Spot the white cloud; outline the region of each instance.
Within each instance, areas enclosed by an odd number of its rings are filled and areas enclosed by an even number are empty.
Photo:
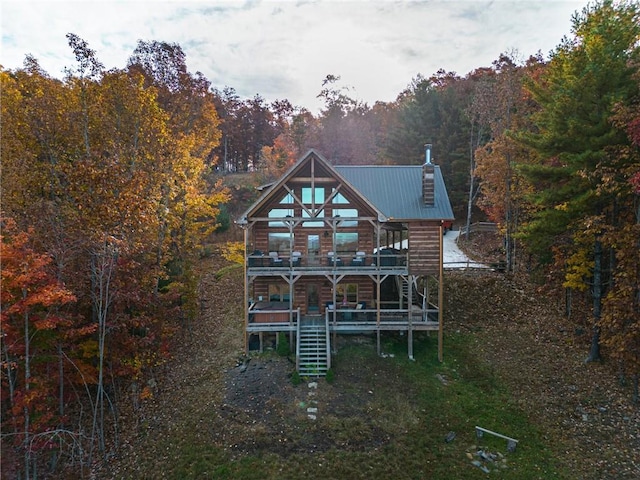
[[[354,96],[371,104],[377,100],[392,101],[418,73],[429,76],[441,68],[464,75],[476,68],[489,66],[501,53],[515,49],[524,57],[542,51],[546,56],[570,30],[572,14],[586,5],[585,1],[445,1],[399,2],[382,1],[316,2],[266,1],[261,2],[179,1],[103,1],[83,2],[22,0],[0,2],[2,37],[0,60],[4,68],[19,68],[26,54],[32,54],[51,75],[60,76],[64,68],[75,63],[64,36],[71,31],[86,40],[107,68],[123,68],[139,39],[175,42],[183,47],[191,71],[201,71],[216,87],[232,86],[242,97],[260,94],[268,100],[288,98],[292,103],[315,110],[320,106],[316,97],[324,77],[329,73],[342,76],[342,84],[354,87]]]

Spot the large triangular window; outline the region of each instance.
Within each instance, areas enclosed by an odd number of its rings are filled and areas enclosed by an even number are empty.
[[[334,204],[348,204],[350,203],[346,197],[340,193],[338,193],[333,197],[332,202]]]
[[[294,203],[294,199],[291,193],[287,193],[280,201],[279,203],[282,204],[292,204]]]

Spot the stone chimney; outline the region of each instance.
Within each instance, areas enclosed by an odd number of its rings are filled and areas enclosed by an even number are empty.
[[[431,144],[425,144],[425,163],[422,169],[422,190],[424,205],[433,207],[435,203],[434,170],[434,166],[431,162]]]

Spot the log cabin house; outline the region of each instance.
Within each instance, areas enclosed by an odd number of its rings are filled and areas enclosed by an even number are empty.
[[[400,166],[332,166],[318,151],[310,150],[277,181],[266,187],[264,193],[236,222],[244,230],[245,256],[245,349],[262,348],[266,341],[277,342],[281,331],[287,334],[291,348],[295,347],[297,370],[304,376],[322,376],[331,365],[331,354],[339,334],[368,333],[376,335],[379,355],[381,334],[386,331],[401,331],[407,333],[409,358],[413,358],[413,331],[438,331],[438,357],[442,358],[442,316],[443,274],[442,241],[443,230],[454,218],[440,168],[431,161],[431,145],[426,145],[425,164]]]

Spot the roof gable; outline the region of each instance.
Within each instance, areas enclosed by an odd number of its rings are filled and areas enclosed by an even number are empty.
[[[306,182],[311,185],[320,185],[334,183],[340,183],[340,191],[333,194],[339,193],[350,198],[352,202],[360,205],[382,220],[382,213],[365,197],[346,180],[320,153],[312,149],[303,156],[276,182],[267,187],[263,194],[240,218],[237,223],[241,224],[246,223],[248,219],[256,215],[260,216],[260,212],[275,200],[280,200],[288,195],[294,195],[293,190],[288,184]]]

